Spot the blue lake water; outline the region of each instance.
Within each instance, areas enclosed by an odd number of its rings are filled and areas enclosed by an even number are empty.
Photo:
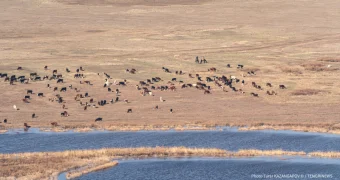
[[[72,149],[94,149],[108,147],[137,147],[148,146],[152,147],[159,146],[179,146],[209,148],[219,148],[234,151],[241,149],[248,149],[252,148],[265,150],[278,149],[309,152],[314,151],[340,151],[340,135],[332,135],[313,133],[299,133],[287,131],[249,131],[243,132],[232,129],[221,131],[196,131],[174,132],[169,131],[149,132],[103,132],[81,133],[37,133],[13,132],[6,134],[0,134],[0,153],[28,152],[43,151],[60,151]]]
[[[258,158],[236,159],[208,159],[204,158],[200,159],[195,158],[191,159],[186,158],[184,159],[161,159],[120,161],[120,164],[112,168],[106,170],[90,173],[78,178],[78,180],[100,180],[104,179],[109,180],[184,180],[219,180],[224,179],[229,180],[270,179],[298,179],[302,180],[313,179],[340,179],[340,161],[336,160],[325,161],[314,159],[302,159],[300,158],[283,161],[275,158]]]
[[[177,146],[195,147],[206,148],[218,148],[232,151],[236,151],[240,149],[260,149],[264,150],[279,149],[294,151],[303,151],[307,152],[316,151],[340,151],[340,135],[335,135],[312,133],[304,133],[288,131],[238,131],[234,129],[226,129],[222,131],[191,131],[177,132],[173,131],[129,132],[101,132],[79,133],[70,132],[62,133],[55,133],[51,132],[45,133],[38,132],[34,130],[26,132],[14,130],[8,133],[0,135],[0,153],[30,152],[49,151],[61,151],[73,149],[95,149],[107,147],[134,147]],[[209,158],[159,159],[133,160],[119,160],[119,165],[115,167],[102,171],[94,172],[83,176],[77,179],[85,180],[120,179],[133,180],[137,179],[146,180],[172,180],[176,179],[185,180],[193,179],[198,180],[223,179],[239,180],[254,179],[340,179],[340,161],[332,159],[313,159],[297,157],[290,157],[284,160],[273,157],[266,158],[220,159]]]

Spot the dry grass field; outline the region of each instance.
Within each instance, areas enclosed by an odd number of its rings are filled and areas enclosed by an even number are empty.
[[[340,110],[339,102],[340,98],[339,81],[340,56],[339,52],[340,42],[339,1],[333,0],[319,1],[315,0],[277,1],[268,0],[250,1],[216,0],[28,0],[1,0],[0,5],[0,73],[4,73],[29,76],[30,72],[36,72],[42,77],[46,75],[51,76],[54,69],[63,75],[64,84],[57,84],[56,80],[32,81],[28,84],[4,82],[4,78],[0,79],[1,98],[0,107],[0,120],[7,119],[8,123],[0,123],[0,129],[23,127],[24,121],[33,127],[51,127],[50,122],[56,122],[63,128],[85,128],[89,127],[108,128],[118,126],[143,126],[210,125],[244,125],[294,129],[319,129],[324,132],[335,131],[339,128]],[[196,83],[197,79],[189,78],[188,73],[200,75],[204,81],[207,76],[234,76],[246,82],[243,87],[240,82],[234,86],[238,89],[242,88],[245,94],[234,92],[228,88],[228,92],[224,92],[213,83],[206,83],[212,87],[211,94],[204,94],[202,90],[191,88],[181,89],[179,82],[175,83],[177,92],[154,90],[154,96],[141,96],[135,86],[140,81],[160,76],[165,81],[157,82],[155,86],[166,85],[168,81],[175,77],[185,83]],[[116,96],[115,92],[110,93],[103,86],[105,80],[104,71],[112,77],[111,82],[127,79],[126,87],[111,85],[112,90],[117,88],[121,91],[120,100],[128,99],[130,103],[120,102],[86,110],[74,98],[77,92],[69,89],[65,92],[56,92],[46,87],[67,87],[71,84],[82,93],[88,92],[91,97],[82,99],[83,104],[93,97],[95,101],[106,99],[108,101]],[[60,103],[47,101],[59,93],[64,99],[70,117],[59,117],[62,110]],[[32,89],[35,93],[28,104],[22,102],[27,89]],[[84,79],[73,78],[76,68],[84,67]],[[168,67],[172,72],[182,70],[184,75],[169,74],[162,71],[162,67]],[[204,57],[208,60],[208,64],[198,64],[194,62],[196,56]],[[262,86],[264,90],[258,90],[251,86],[252,81]],[[271,97],[266,94],[267,90],[273,90],[279,94]],[[136,74],[125,73],[125,69],[136,68]],[[91,81],[93,86],[78,83],[85,80]],[[206,71],[212,67],[218,68],[216,73]],[[237,64],[244,64],[244,70],[236,69]],[[259,98],[250,96],[250,92],[259,93]],[[98,117],[103,117],[103,122],[93,122]],[[279,84],[284,84],[288,89],[279,89]],[[255,71],[256,75],[247,75],[248,71]],[[38,92],[44,93],[45,97],[37,97]],[[31,113],[36,113],[37,118],[31,119]],[[272,88],[264,86],[269,82],[273,84]],[[134,113],[125,113],[130,107]],[[160,96],[167,101],[159,102]],[[14,110],[13,105],[17,106],[21,110]],[[70,73],[65,72],[66,67],[70,69]],[[153,109],[156,105],[160,106],[158,110]],[[226,64],[231,64],[232,68],[227,68]],[[44,70],[44,65],[48,65],[48,70]],[[24,70],[16,70],[19,65]],[[175,113],[168,112],[172,108]]]

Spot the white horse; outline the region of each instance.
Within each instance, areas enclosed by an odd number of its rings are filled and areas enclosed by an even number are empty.
[[[110,83],[108,79],[104,79],[107,80],[105,82],[106,86],[109,86],[113,83]]]
[[[165,100],[164,101],[162,97],[160,97],[160,102],[164,102]]]

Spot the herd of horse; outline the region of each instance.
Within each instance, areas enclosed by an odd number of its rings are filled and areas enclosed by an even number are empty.
[[[243,74],[240,79],[234,75],[216,75],[217,69],[218,68],[212,67],[208,69],[209,76],[204,77],[199,74],[194,74],[188,73],[189,79],[196,79],[196,83],[184,83],[184,81],[174,77],[168,80],[158,77],[153,77],[144,81],[140,81],[135,86],[141,96],[154,96],[154,91],[177,91],[179,84],[180,89],[191,88],[201,91],[206,95],[212,94],[213,91],[220,89],[224,92],[229,92],[227,88],[234,92],[246,93],[243,89],[237,88],[237,84],[241,84],[241,87],[247,84]],[[97,108],[110,104],[116,103],[120,101],[119,96],[120,92],[119,87],[112,91],[112,86],[128,86],[127,80],[110,82],[111,76],[104,72],[105,78],[105,82],[102,87],[107,89],[107,93],[115,92],[116,98],[109,100],[104,99],[95,101],[92,96],[85,104],[81,100],[89,97],[89,92],[80,93],[80,88],[73,88],[72,84],[68,86],[56,87],[52,88],[48,81],[52,81],[55,80],[57,84],[65,84],[62,73],[58,73],[58,70],[54,69],[51,75],[46,75],[42,78],[35,72],[30,73],[28,77],[24,76],[10,75],[6,73],[0,73],[0,78],[4,78],[4,82],[9,82],[9,85],[13,85],[18,82],[24,84],[33,83],[37,81],[43,81],[47,80],[47,88],[54,90],[52,91],[58,93],[47,99],[51,102],[56,102],[62,105],[62,111],[59,116],[66,118],[71,115],[65,110],[67,104],[66,102],[60,93],[65,93],[68,91],[74,91],[77,93],[73,100],[78,101],[85,111],[87,111],[89,107]],[[35,93],[32,89],[28,89],[22,100],[25,103],[30,103],[32,94],[36,94],[40,98],[45,97],[44,93],[40,92]],[[85,69],[81,66],[75,70],[73,77],[83,79],[87,78],[84,74]],[[177,75],[183,75],[188,74],[181,70],[175,70],[173,71],[166,67],[162,67],[162,70],[166,73],[174,73]],[[264,91],[263,87],[255,82],[251,82],[252,87],[257,90]],[[197,56],[195,59],[195,63],[200,64],[205,64],[209,62],[203,57],[200,61]],[[94,86],[88,79],[83,81],[79,81],[79,84]],[[125,72],[128,73],[135,74],[139,72],[133,68],[131,69],[126,69]],[[264,94],[269,95],[277,95],[278,93],[270,89]],[[249,94],[254,97],[259,97],[259,94],[250,90]],[[274,86],[269,82],[264,85],[268,88],[272,88]],[[243,69],[245,65],[239,64],[235,67],[238,69]],[[278,85],[279,89],[287,89],[285,85],[282,84]],[[59,126],[57,122],[51,122],[52,127]],[[28,130],[30,127],[26,122],[23,129]],[[248,74],[252,76],[256,75],[254,71],[249,71]],[[99,117],[93,120],[96,121],[102,121],[103,117]],[[67,74],[71,73],[71,69],[67,68],[65,70]],[[49,66],[44,66],[44,71],[49,71]],[[132,113],[132,108],[128,108],[126,112],[128,113]],[[227,64],[225,68],[232,68],[231,64]],[[17,70],[22,71],[24,67],[18,67]],[[165,100],[160,96],[160,102],[165,102]],[[130,103],[128,99],[124,99],[124,103]],[[33,113],[31,118],[35,118],[37,117],[35,113]],[[15,110],[20,110],[15,104],[14,107]],[[7,118],[2,123],[8,123]],[[169,113],[173,113],[173,109],[171,108]],[[159,109],[158,105],[153,109]],[[99,75],[102,73],[96,73]]]

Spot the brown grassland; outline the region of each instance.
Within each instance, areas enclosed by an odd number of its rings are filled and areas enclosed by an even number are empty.
[[[1,101],[0,106],[0,134],[11,128],[23,128],[24,123],[49,131],[65,131],[71,128],[82,133],[93,129],[119,131],[158,130],[208,130],[218,125],[225,126],[240,126],[240,130],[283,129],[340,134],[340,80],[339,76],[340,66],[340,27],[339,0],[311,0],[307,2],[303,0],[274,1],[270,0],[246,1],[221,0],[45,0],[0,0],[0,73],[4,73],[29,76],[30,72],[36,72],[42,77],[46,75],[51,76],[54,69],[63,75],[64,83],[58,85],[55,80],[33,81],[27,84],[16,82],[12,85],[0,78]],[[181,147],[166,148],[162,147],[146,148],[119,148],[92,150],[73,150],[62,152],[23,153],[13,154],[0,154],[0,178],[37,179],[48,178],[65,171],[70,179],[82,174],[118,165],[111,159],[118,158],[178,157],[199,156],[222,157],[281,156],[306,156],[332,158],[340,158],[340,152],[292,152],[280,150],[263,151],[259,150],[243,150],[233,152],[217,149],[197,149]],[[203,91],[192,88],[181,89],[181,84],[175,81],[176,91],[153,90],[154,96],[141,96],[135,85],[153,77],[161,77],[164,81],[154,83],[154,87],[164,85],[174,77],[187,83],[196,83],[198,79],[189,77],[188,73],[200,75],[205,84],[205,77],[220,76],[234,76],[246,82],[242,86],[240,82],[234,85],[237,89],[241,89],[246,93],[234,92],[228,88],[226,93],[212,82],[206,84],[211,86],[211,94],[203,94]],[[80,99],[84,103],[93,97],[95,101],[115,99],[116,94],[102,87],[105,81],[104,71],[112,77],[110,82],[127,80],[127,86],[111,85],[112,90],[119,88],[121,101],[96,108],[89,107],[86,111],[74,98],[76,94],[88,92],[90,97]],[[61,117],[62,105],[48,100],[59,93],[64,99],[69,117]],[[46,85],[59,88],[71,85],[81,91],[55,92]],[[85,79],[74,78],[75,70],[82,66]],[[28,89],[35,91],[28,103],[22,101]],[[195,64],[195,56],[204,57],[208,60],[208,64]],[[182,70],[184,75],[162,72],[162,67],[168,67],[172,72]],[[126,73],[125,69],[136,68],[136,74]],[[263,90],[253,88],[251,82],[261,85]],[[78,83],[85,80],[92,82],[92,86]],[[267,95],[266,90],[277,92],[277,95]],[[251,97],[250,92],[258,93],[260,97]],[[93,122],[98,117],[103,117],[103,122]],[[243,64],[245,69],[237,69],[237,64]],[[51,122],[57,122],[59,127],[51,127]],[[207,72],[212,67],[216,68],[217,72]],[[279,89],[280,84],[286,85],[287,89]],[[256,75],[247,75],[248,71],[254,71]],[[38,97],[36,93],[44,93],[44,97]],[[124,103],[122,99],[128,99],[130,103]],[[125,113],[130,107],[133,113]],[[14,110],[13,105],[17,106],[21,110]],[[32,113],[36,114],[37,118],[31,118]],[[70,73],[65,72],[66,67],[70,69]],[[269,81],[274,87],[267,87]],[[167,101],[160,103],[160,97]],[[153,109],[156,105],[160,106],[158,110]],[[227,63],[233,67],[227,68]],[[17,70],[19,66],[24,70]]]
[[[67,172],[66,174],[67,178],[75,178],[87,173],[104,169],[117,165],[119,163],[114,159],[135,158],[180,157],[213,157],[228,158],[264,156],[272,157],[293,156],[303,156],[327,158],[340,158],[340,152],[313,152],[309,153],[279,150],[267,150],[245,149],[234,152],[218,149],[189,148],[183,147],[157,147],[153,148],[147,147],[143,147],[139,148],[108,148],[93,150],[71,150],[60,152],[42,152],[26,153],[4,154],[0,154],[0,179],[15,179],[46,179],[55,177],[62,172]]]
[[[340,127],[339,120],[340,83],[338,74],[340,66],[339,43],[339,1],[334,0],[316,1],[275,1],[265,0],[255,1],[209,0],[200,1],[192,0],[158,0],[91,0],[87,1],[71,0],[12,0],[0,2],[0,73],[4,73],[29,76],[29,72],[37,72],[41,77],[52,74],[52,70],[57,69],[63,76],[65,84],[57,84],[55,80],[38,81],[27,84],[16,82],[12,85],[0,78],[1,99],[0,108],[1,123],[6,117],[8,124],[0,123],[0,130],[23,127],[24,121],[33,127],[50,128],[50,122],[58,122],[60,130],[72,128],[85,129],[92,128],[118,130],[134,130],[146,127],[154,128],[181,127],[196,125],[202,127],[219,125],[246,126],[254,128],[265,128],[256,124],[264,124],[266,128],[326,132],[338,132]],[[212,83],[207,83],[212,87],[211,94],[204,95],[202,91],[191,88],[181,89],[179,83],[175,83],[177,92],[153,90],[154,96],[141,96],[135,87],[138,82],[158,76],[165,80],[154,84],[156,86],[164,85],[174,77],[187,83],[196,83],[198,80],[187,77],[189,73],[202,75],[204,81],[207,76],[232,75],[245,80],[244,87],[239,83],[235,85],[237,89],[242,88],[245,94],[231,91],[224,92]],[[111,81],[127,79],[127,87],[112,85],[112,89],[120,88],[121,100],[128,99],[130,103],[119,102],[96,108],[89,107],[86,112],[74,98],[77,92],[69,90],[65,92],[55,92],[45,86],[60,87],[72,85],[83,93],[87,92],[95,101],[115,98],[115,93],[109,93],[103,86],[105,77],[103,71],[111,75]],[[69,117],[60,117],[61,104],[47,100],[59,93],[65,100]],[[38,97],[35,93],[28,104],[22,102],[27,89],[31,89],[36,93],[44,93],[45,97]],[[85,79],[73,79],[74,72],[80,66],[84,67]],[[172,71],[183,70],[184,75],[169,74],[162,71],[163,65]],[[208,60],[208,64],[194,64],[195,56],[204,57]],[[250,85],[253,81],[262,86],[264,90],[258,90]],[[136,74],[124,73],[125,69],[137,68]],[[275,96],[265,95],[267,90],[273,90],[279,94]],[[85,80],[90,80],[93,86],[78,83]],[[93,122],[96,117],[103,117],[103,122]],[[212,67],[218,68],[216,73],[206,71]],[[243,70],[236,69],[237,63],[245,66]],[[259,93],[259,98],[250,96],[251,92]],[[255,71],[256,75],[248,76],[247,71]],[[265,87],[267,82],[273,83],[273,88]],[[288,89],[279,89],[279,84],[284,84]],[[81,102],[86,103],[90,98],[82,98]],[[37,118],[31,119],[31,113],[36,113]],[[163,97],[166,101],[161,103],[158,97]],[[125,113],[128,108],[132,109],[133,113]],[[70,69],[72,73],[66,73],[65,67]],[[156,105],[160,105],[158,110],[152,110]],[[14,110],[13,105],[17,106],[21,110]],[[174,110],[173,114],[168,113],[170,108]],[[227,68],[225,64],[231,64],[232,68]],[[23,70],[16,70],[19,65]],[[44,70],[46,64],[50,69]]]

